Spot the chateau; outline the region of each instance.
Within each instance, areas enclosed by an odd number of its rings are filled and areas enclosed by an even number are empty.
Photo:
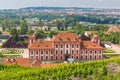
[[[52,61],[63,60],[67,60],[69,58],[73,58],[75,60],[97,60],[102,59],[103,53],[103,47],[100,46],[100,37],[98,35],[94,35],[91,41],[85,41],[80,39],[80,37],[72,33],[68,32],[62,32],[58,34],[49,40],[36,40],[35,35],[30,35],[29,38],[29,46],[28,44],[29,56],[30,60],[32,60],[36,59],[40,61]]]

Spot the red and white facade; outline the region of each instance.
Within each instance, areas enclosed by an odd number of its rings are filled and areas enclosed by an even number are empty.
[[[41,61],[50,61],[65,60],[65,56],[66,54],[70,56],[66,58],[74,58],[74,60],[97,60],[102,59],[103,53],[103,48],[99,45],[100,43],[99,36],[97,36],[95,35],[92,40],[93,41],[83,41],[76,35],[72,33],[64,32],[62,33],[60,33],[54,37],[49,41],[41,40],[36,40],[34,35],[30,35],[29,38],[29,43],[28,47],[29,51],[29,57],[31,60],[36,59],[40,60]]]

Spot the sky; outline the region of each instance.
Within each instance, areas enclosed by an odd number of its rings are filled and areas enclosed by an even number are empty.
[[[120,10],[120,0],[0,0],[0,9],[16,9],[26,7],[35,7],[42,6],[47,7],[45,6],[52,7],[86,7],[101,8],[119,8]]]

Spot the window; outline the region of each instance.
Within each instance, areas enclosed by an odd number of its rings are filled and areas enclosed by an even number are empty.
[[[68,54],[68,50],[66,50],[66,54]]]
[[[46,51],[46,54],[48,54],[48,51]]]
[[[96,59],[96,55],[94,58]]]
[[[68,44],[67,43],[66,48],[68,48]]]
[[[58,45],[56,45],[56,48],[58,48]]]
[[[99,59],[101,59],[101,56],[99,56]]]
[[[77,55],[79,53],[78,49],[77,51]]]
[[[61,43],[61,49],[63,47]]]
[[[87,51],[86,49],[86,53],[87,55]]]
[[[74,58],[73,55],[72,58]]]
[[[63,52],[61,49],[61,54],[62,56],[62,52]]]
[[[78,56],[75,58],[78,59]]]
[[[81,59],[83,59],[83,56],[81,56]]]
[[[97,53],[95,50],[95,55]]]
[[[41,54],[43,54],[43,51],[41,51]]]
[[[103,53],[101,52],[103,51],[99,51],[99,54]]]
[[[92,56],[90,56],[90,59],[92,59]]]
[[[87,55],[86,58],[87,60]]]
[[[58,54],[58,51],[56,49],[56,54]]]
[[[36,55],[38,55],[38,51],[36,51]]]
[[[53,56],[51,56],[51,60],[53,60]]]
[[[92,51],[90,51],[90,54],[92,54]]]
[[[53,54],[53,51],[51,51],[51,54]]]
[[[79,47],[78,43],[77,45],[77,49]]]
[[[74,48],[74,44],[72,44],[72,48]]]
[[[61,59],[62,61],[62,57],[61,55]]]
[[[83,54],[83,50],[81,50],[81,54]]]
[[[43,56],[41,56],[41,60],[43,60]]]
[[[33,51],[31,51],[31,55],[33,55]]]
[[[56,55],[56,61],[58,59]]]
[[[46,56],[46,60],[48,60],[48,56]]]
[[[74,50],[72,50],[72,54],[74,54]]]

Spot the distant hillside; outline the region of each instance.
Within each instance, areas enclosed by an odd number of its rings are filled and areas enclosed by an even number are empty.
[[[24,8],[19,8],[22,9],[27,10],[31,9],[35,9],[39,10],[46,9],[50,10],[50,9],[54,10],[58,10],[71,9],[75,9],[73,10],[80,9],[91,9],[91,10],[95,8],[88,8],[76,7],[26,7]]]

